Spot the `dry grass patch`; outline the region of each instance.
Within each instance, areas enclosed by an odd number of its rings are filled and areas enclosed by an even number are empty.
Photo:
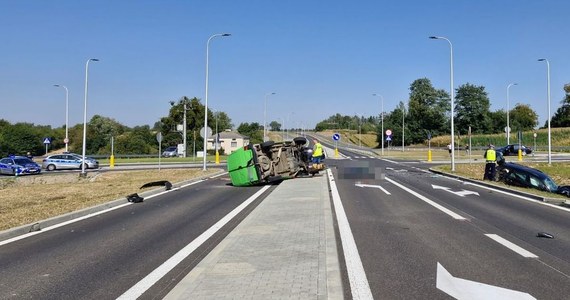
[[[103,172],[88,172],[86,178],[81,178],[77,173],[71,174],[51,174],[23,176],[15,178],[6,176],[0,177],[0,230],[3,230],[35,222],[70,212],[100,204],[124,197],[129,194],[142,192],[140,188],[143,184],[154,181],[165,180],[175,183],[214,173],[220,169],[210,169],[206,172],[195,169],[164,169],[159,171],[155,170]]]

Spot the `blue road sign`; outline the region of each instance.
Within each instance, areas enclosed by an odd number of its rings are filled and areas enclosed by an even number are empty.
[[[336,133],[335,132],[332,136],[333,140],[337,141],[340,140],[340,134]]]
[[[45,137],[47,138],[44,138],[43,143],[44,144],[51,144],[51,141],[49,137]]]
[[[391,141],[391,135],[387,135],[386,137],[386,141]]]

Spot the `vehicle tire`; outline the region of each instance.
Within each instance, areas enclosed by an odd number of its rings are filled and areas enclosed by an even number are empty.
[[[49,164],[46,168],[47,171],[54,171],[56,168],[56,166],[52,164]]]
[[[293,142],[296,143],[294,144],[298,146],[305,145],[307,143],[307,139],[304,137],[297,137],[293,139]]]
[[[86,164],[84,164],[84,168],[85,170],[89,169],[89,166]]]
[[[264,151],[267,150],[272,147],[275,143],[274,141],[268,141],[261,143],[260,146]]]

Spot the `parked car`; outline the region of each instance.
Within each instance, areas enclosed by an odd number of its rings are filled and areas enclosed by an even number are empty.
[[[519,144],[511,144],[506,146],[502,147],[496,149],[497,152],[501,152],[504,156],[514,155],[517,156],[518,154],[519,148]],[[532,149],[521,144],[520,148],[522,151],[522,155],[532,154]]]
[[[538,190],[562,194],[570,198],[570,186],[559,186],[546,174],[539,170],[518,164],[514,163],[506,162],[498,166],[498,180],[510,185],[522,187],[538,189]]]
[[[177,157],[178,155],[178,151],[177,146],[170,146],[163,151],[162,156],[165,157]]]
[[[0,174],[16,175],[31,174],[37,174],[41,173],[41,166],[29,158],[22,156],[11,156],[4,158],[0,159]]]
[[[51,155],[42,160],[42,168],[51,171],[58,169],[82,169],[82,156],[77,154],[71,153],[66,153],[62,154]],[[85,167],[86,169],[90,168],[95,169],[99,168],[99,162],[93,158],[85,157]]]

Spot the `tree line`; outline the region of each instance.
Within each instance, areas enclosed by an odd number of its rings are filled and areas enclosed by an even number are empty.
[[[392,143],[402,145],[402,131],[404,129],[405,145],[425,143],[429,136],[433,137],[450,134],[450,124],[451,120],[450,109],[451,103],[449,94],[444,90],[434,88],[430,80],[426,78],[420,78],[411,83],[407,103],[402,100],[392,112],[384,112],[384,130],[388,129],[392,131]],[[507,112],[502,109],[495,111],[490,111],[490,101],[484,86],[479,86],[467,83],[456,88],[454,115],[454,123],[455,133],[459,135],[467,135],[469,130],[474,134],[489,134],[505,132],[507,124]],[[377,132],[377,142],[381,143],[381,115],[366,118],[355,116],[343,116],[338,113],[316,124],[316,131],[340,129],[355,129],[363,132]],[[529,105],[518,103],[509,112],[509,126],[513,135],[519,131],[533,130],[538,124],[538,115]],[[551,127],[570,127],[570,84],[565,84],[564,89],[566,94],[551,120]],[[546,122],[543,127],[547,126]]]
[[[196,97],[190,99],[185,96],[176,101],[170,101],[169,115],[163,117],[151,127],[147,125],[128,127],[113,119],[99,115],[94,115],[87,124],[86,137],[86,153],[92,155],[110,155],[112,146],[115,154],[129,155],[142,154],[158,154],[157,132],[162,132],[162,148],[183,143],[183,131],[177,125],[183,124],[184,111],[186,106],[187,140],[188,153],[192,153],[191,145],[195,142],[197,152],[203,150],[203,140],[200,134],[200,130],[204,125],[204,118],[205,108]],[[46,154],[45,138],[49,138],[51,142],[48,146],[48,151],[65,148],[65,126],[54,128],[49,126],[23,122],[13,124],[0,118],[0,156],[4,157],[11,154],[16,155],[24,155],[28,152],[35,156],[40,156]],[[219,131],[232,128],[231,118],[224,112],[213,112],[208,108],[208,125],[215,134],[216,124]],[[68,143],[69,152],[82,153],[83,124],[78,124],[68,129],[69,145]]]

